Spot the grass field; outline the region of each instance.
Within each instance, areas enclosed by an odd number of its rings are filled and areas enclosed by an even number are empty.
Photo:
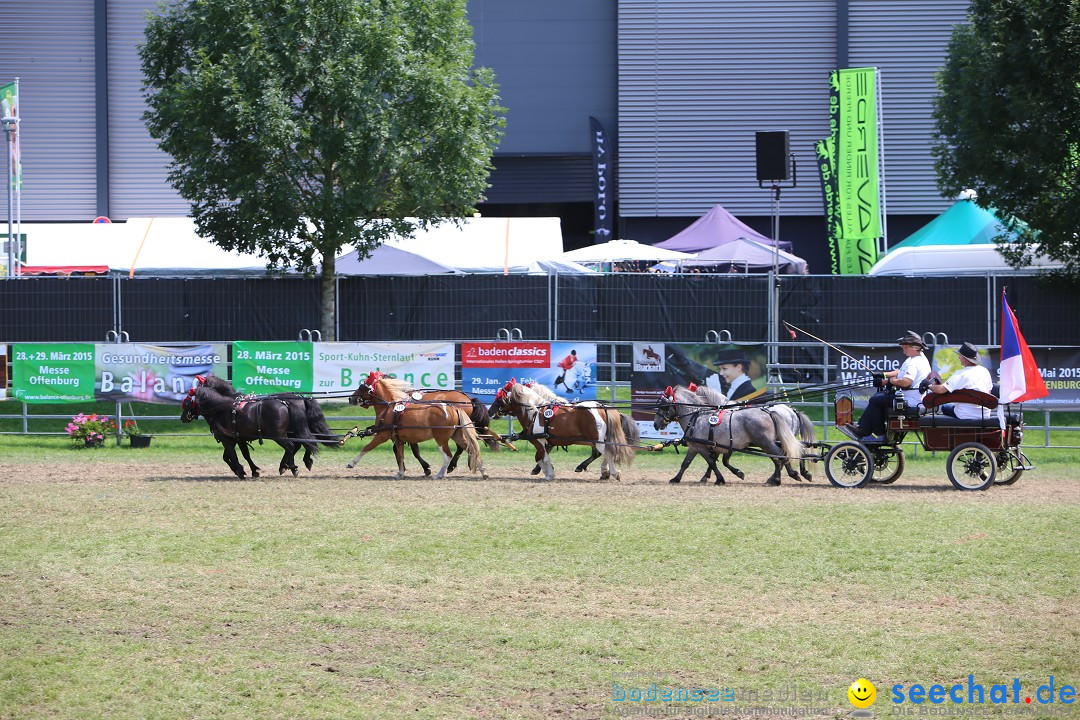
[[[0,438],[6,473],[0,480],[0,718],[602,718],[647,708],[665,717],[764,717],[763,709],[814,708],[813,716],[842,717],[854,710],[844,693],[861,676],[877,685],[876,716],[893,715],[892,686],[965,684],[1021,684],[1020,704],[975,706],[992,714],[1022,710],[1036,717],[1080,717],[1075,705],[1024,705],[1053,676],[1056,690],[1080,682],[1080,485],[1074,453],[1032,452],[1037,467],[1015,485],[972,494],[951,490],[942,457],[920,453],[897,484],[847,492],[830,487],[819,469],[815,483],[763,488],[764,462],[740,457],[749,477],[723,486],[666,483],[682,456],[642,454],[617,484],[570,471],[584,452],[555,455],[559,478],[550,484],[530,479],[531,452],[485,454],[490,480],[458,471],[444,482],[421,478],[410,458],[408,479],[394,482],[391,453],[377,450],[352,471],[343,468],[358,446],[321,453],[312,472],[242,481],[230,476],[212,439],[201,437],[155,437],[151,449],[70,450],[63,438]],[[717,689],[728,701],[634,703],[612,698],[655,683],[662,690]],[[275,468],[280,453],[270,444],[254,450],[263,468]],[[943,705],[915,705],[913,711],[967,710],[946,700]]]

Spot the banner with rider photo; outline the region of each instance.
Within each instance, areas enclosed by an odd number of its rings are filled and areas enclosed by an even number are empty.
[[[746,402],[766,393],[767,348],[764,344],[670,343],[633,343],[633,356],[631,382],[631,403],[635,409],[633,415],[643,437],[654,438],[680,437],[681,433],[674,423],[664,430],[656,430],[653,425],[654,412],[644,409],[654,404],[666,387],[697,385],[710,387],[724,393],[730,402]]]
[[[596,343],[576,343],[511,341],[507,342],[466,342],[461,344],[462,391],[488,401],[512,378],[522,383],[534,382],[543,385],[572,402],[596,400],[595,372],[597,349]]]

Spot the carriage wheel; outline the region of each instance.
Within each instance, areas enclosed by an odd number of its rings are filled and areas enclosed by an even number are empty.
[[[830,448],[825,457],[825,473],[831,484],[837,487],[848,488],[857,488],[862,487],[868,483],[873,473],[874,467],[874,462],[868,450],[861,444],[854,442],[842,442]]]
[[[960,445],[951,451],[947,463],[947,470],[950,481],[957,489],[974,491],[983,490],[993,484],[997,474],[997,465],[993,453],[983,444],[976,442],[968,442]]]
[[[905,456],[903,450],[898,447],[881,447],[873,452],[874,469],[872,479],[875,483],[890,484],[896,481],[902,474],[905,468]]]
[[[1024,471],[1024,464],[1018,456],[1008,451],[1001,451],[997,453],[997,462],[999,471],[999,475],[995,480],[995,484],[1006,485],[1011,485],[1019,480]]]

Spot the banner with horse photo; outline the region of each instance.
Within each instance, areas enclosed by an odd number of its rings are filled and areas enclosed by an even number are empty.
[[[673,343],[634,343],[631,382],[631,403],[635,408],[633,415],[643,437],[662,438],[681,437],[681,432],[675,423],[662,430],[656,429],[653,424],[655,412],[648,409],[656,403],[666,387],[698,385],[712,388],[724,394],[730,402],[746,401],[763,395],[766,390],[767,349],[761,344],[748,345],[705,343],[695,344]]]
[[[415,389],[455,390],[455,344],[446,342],[428,343],[398,343],[328,342],[314,344],[313,380],[315,392],[344,395],[355,391],[371,371],[379,371],[393,378],[403,380]]]
[[[95,360],[94,364],[96,399],[119,402],[139,402],[172,404],[179,403],[196,383],[195,377],[212,373],[221,377],[227,377],[227,343],[174,346],[126,344],[95,344]]]
[[[462,343],[462,390],[478,398],[489,400],[512,378],[522,383],[534,382],[543,385],[572,402],[596,400],[595,373],[597,351],[595,343],[519,342]]]

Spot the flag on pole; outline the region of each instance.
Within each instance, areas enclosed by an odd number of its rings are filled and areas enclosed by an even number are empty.
[[[1008,304],[1005,291],[1002,295],[1002,325],[1000,365],[1000,388],[999,397],[1002,403],[1022,402],[1047,396],[1049,392],[1040,374],[1032,354],[1020,331],[1016,318]]]

